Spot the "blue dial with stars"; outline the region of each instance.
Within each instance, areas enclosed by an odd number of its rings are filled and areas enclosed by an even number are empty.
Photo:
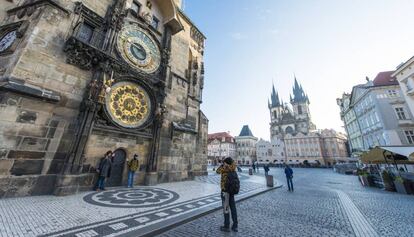
[[[118,51],[123,58],[132,66],[138,69],[147,73],[153,73],[157,71],[160,65],[161,60],[160,51],[158,45],[152,36],[147,33],[144,29],[135,24],[131,24],[126,26],[120,31],[117,43],[117,47]]]

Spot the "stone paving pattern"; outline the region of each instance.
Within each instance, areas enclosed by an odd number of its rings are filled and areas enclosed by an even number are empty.
[[[294,169],[294,178],[295,192],[291,193],[287,191],[286,187],[265,193],[237,204],[239,220],[239,233],[223,233],[218,230],[223,221],[222,211],[218,211],[178,227],[160,235],[164,237],[187,236],[312,236],[361,236],[352,228],[351,221],[360,225],[365,224],[366,235],[375,236],[414,236],[414,226],[412,222],[414,218],[414,196],[404,195],[384,191],[374,188],[368,188],[362,187],[355,176],[347,176],[335,173],[327,169]],[[273,168],[270,173],[280,180],[285,180],[283,170],[279,168]],[[356,215],[348,217],[347,210],[354,207],[364,220],[356,219]],[[344,199],[339,198],[338,189],[351,203],[351,207],[344,206]]]
[[[86,192],[64,197],[46,196],[0,199],[0,237],[11,236],[46,236],[50,235],[69,236],[88,236],[112,234],[132,228],[141,228],[148,225],[202,208],[213,203],[220,204],[219,187],[220,176],[210,172],[211,175],[198,177],[193,181],[160,184],[155,187],[137,187],[133,189],[119,188],[102,192]],[[249,195],[249,193],[267,189],[263,177],[255,176],[249,176],[244,172],[240,175],[242,183],[241,193]]]

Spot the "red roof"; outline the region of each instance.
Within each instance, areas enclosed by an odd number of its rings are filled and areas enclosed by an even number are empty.
[[[394,72],[395,71],[384,71],[386,72],[382,72],[378,73],[378,74],[373,81],[374,86],[385,86],[394,85],[398,85],[398,80],[397,82],[396,78],[391,76]]]
[[[221,141],[224,137],[226,142],[230,142],[230,143],[234,142],[234,137],[229,134],[230,133],[224,132],[220,132],[218,133],[208,134],[208,140],[209,142],[213,140],[217,139]]]

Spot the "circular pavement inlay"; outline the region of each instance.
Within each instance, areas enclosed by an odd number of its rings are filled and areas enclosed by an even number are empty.
[[[179,198],[178,194],[172,191],[159,188],[147,188],[144,187],[140,188],[124,188],[92,193],[84,196],[83,200],[88,203],[99,206],[107,207],[130,208],[150,207],[163,205],[168,204],[173,202]]]

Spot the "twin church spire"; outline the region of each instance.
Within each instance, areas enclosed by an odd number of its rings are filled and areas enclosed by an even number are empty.
[[[290,102],[293,103],[309,103],[309,100],[307,95],[304,91],[301,84],[299,84],[295,76],[294,80],[293,93],[293,98],[291,93],[290,95]],[[272,91],[270,100],[268,103],[269,108],[279,107],[284,105],[283,101],[280,100],[278,92],[275,90],[274,83],[272,86]]]
[[[302,87],[298,82],[295,76],[295,80],[293,90],[293,99],[291,94],[290,98],[292,103],[301,103],[306,102],[310,103],[309,102],[308,96],[305,93]]]

